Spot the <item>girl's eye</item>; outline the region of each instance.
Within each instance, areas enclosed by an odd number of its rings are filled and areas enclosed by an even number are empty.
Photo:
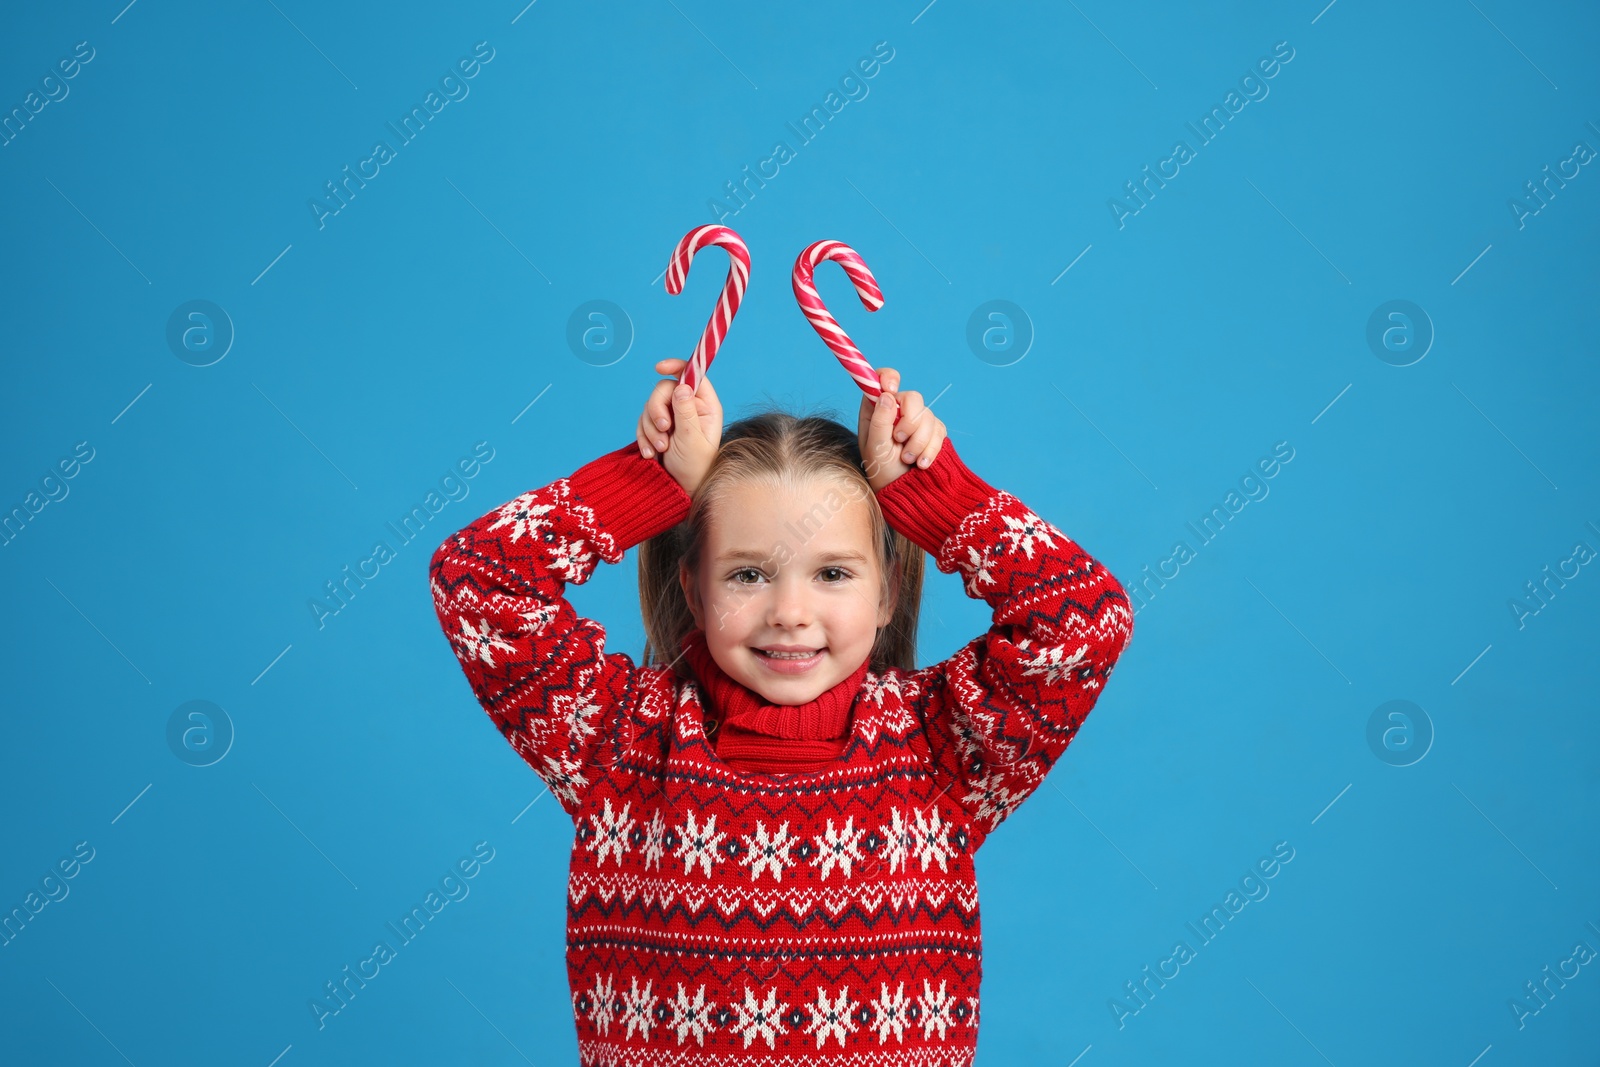
[[[827,567],[818,572],[823,575],[836,575],[836,577],[823,579],[829,584],[839,584],[851,577],[850,571],[840,567]],[[730,579],[737,584],[751,585],[755,583],[757,579],[743,580],[742,575],[756,575],[758,579],[764,576],[756,568],[743,568],[729,574]]]

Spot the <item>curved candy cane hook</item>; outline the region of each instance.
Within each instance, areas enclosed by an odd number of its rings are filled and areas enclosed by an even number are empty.
[[[883,295],[870,271],[858,253],[842,242],[823,239],[807,247],[798,255],[793,272],[793,290],[798,303],[812,326],[870,400],[875,401],[882,390],[877,373],[828,311],[815,286],[813,276],[815,268],[827,259],[837,261],[848,275],[862,303],[870,313],[884,304]]]
[[[730,228],[712,224],[690,230],[677,244],[665,275],[665,286],[669,294],[676,295],[682,292],[691,261],[698,251],[709,245],[721,245],[730,255],[730,265],[722,294],[690,359],[680,374],[679,381],[695,389],[709,367],[725,337],[742,299],[750,271],[750,256],[745,242]]]

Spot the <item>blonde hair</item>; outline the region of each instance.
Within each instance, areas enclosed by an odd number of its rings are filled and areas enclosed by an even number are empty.
[[[708,527],[731,486],[744,483],[791,487],[813,480],[832,481],[848,499],[863,501],[868,506],[880,577],[880,598],[894,605],[889,622],[880,628],[868,660],[875,673],[890,667],[915,670],[916,641],[926,554],[919,546],[889,526],[865,474],[857,433],[827,415],[800,417],[775,408],[739,420],[725,427],[715,460],[693,498],[687,519],[638,545],[638,584],[646,640],[643,665],[673,664],[680,677],[692,677],[681,656],[681,640],[697,626],[678,576],[681,560],[696,577]]]

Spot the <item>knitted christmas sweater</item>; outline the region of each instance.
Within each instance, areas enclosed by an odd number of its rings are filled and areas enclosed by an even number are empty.
[[[575,825],[569,864],[566,960],[582,1067],[721,1067],[738,1064],[948,1067],[972,1063],[978,1031],[982,931],[973,857],[987,837],[1042,783],[1089,713],[1132,634],[1132,611],[1121,584],[1061,530],[971,473],[947,439],[933,465],[905,472],[876,495],[889,522],[993,609],[993,625],[942,662],[911,670],[863,671],[844,748],[824,769],[784,774],[742,772],[719,758],[705,731],[708,688],[665,665],[641,667],[625,653],[607,652],[604,627],[576,613],[564,590],[687,516],[690,499],[662,465],[629,444],[488,512],[446,540],[431,557],[430,586],[438,616],[476,698],[515,751],[539,774]]]

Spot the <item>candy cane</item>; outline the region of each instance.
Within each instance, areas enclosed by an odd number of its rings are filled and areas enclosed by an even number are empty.
[[[666,272],[665,284],[668,294],[676,295],[682,292],[692,259],[704,247],[715,244],[724,247],[730,256],[730,266],[722,294],[690,359],[680,374],[679,381],[695,389],[709,367],[725,337],[742,299],[750,271],[750,255],[744,241],[731,229],[715,224],[692,229],[677,244]]]
[[[884,305],[883,296],[872,274],[858,253],[840,241],[824,240],[813,243],[800,253],[793,270],[793,290],[798,303],[812,326],[870,400],[875,401],[882,390],[877,373],[828,311],[813,282],[814,269],[824,260],[835,260],[846,271],[862,303],[870,313]]]

